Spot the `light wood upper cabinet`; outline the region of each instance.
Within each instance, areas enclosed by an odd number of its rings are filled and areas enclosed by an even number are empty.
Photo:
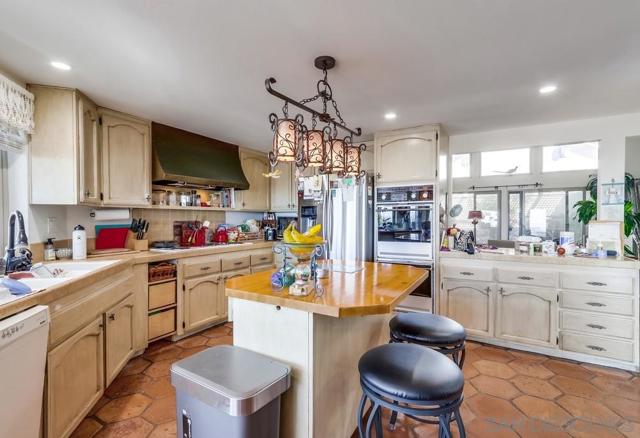
[[[389,183],[434,180],[436,179],[437,160],[437,151],[438,131],[433,125],[414,129],[376,133],[374,142],[375,170],[378,183]]]
[[[558,296],[556,290],[551,288],[531,287],[523,286],[498,284],[496,303],[497,312],[496,317],[496,337],[522,343],[556,347],[558,308]]]
[[[77,92],[78,132],[79,185],[79,202],[86,204],[98,205],[101,201],[100,197],[101,179],[99,138],[99,118],[96,105],[83,95]]]
[[[69,436],[103,394],[104,390],[104,361],[103,324],[101,316],[48,353],[47,369],[46,438],[65,438]]]
[[[271,178],[271,205],[270,210],[275,212],[292,211],[296,210],[297,206],[297,189],[294,176],[295,172],[292,168],[291,164],[287,163],[279,163],[276,168],[281,171],[281,176],[278,178]]]
[[[250,186],[248,190],[240,190],[236,191],[236,208],[240,209],[262,211],[269,210],[270,186],[271,178],[267,178],[262,175],[269,172],[270,166],[266,154],[256,152],[247,150],[241,150],[240,153],[241,166]]]
[[[213,274],[184,281],[184,294],[183,298],[184,312],[184,329],[187,331],[209,324],[225,316],[224,283],[222,276],[219,274]]]
[[[108,386],[115,378],[135,352],[134,341],[134,297],[131,295],[105,313],[105,374],[106,386]]]
[[[445,315],[453,319],[463,325],[469,334],[488,337],[493,336],[494,328],[493,283],[474,281],[446,280],[443,283],[442,292],[445,310]]]
[[[150,127],[147,122],[130,116],[104,109],[100,109],[102,137],[102,181],[105,205],[136,205],[143,206],[150,205],[151,195],[151,156]]]

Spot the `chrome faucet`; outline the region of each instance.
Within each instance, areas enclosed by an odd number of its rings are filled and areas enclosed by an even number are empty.
[[[28,247],[28,241],[25,229],[24,219],[20,211],[16,210],[10,215],[8,225],[8,244],[6,248],[4,259],[4,275],[16,271],[28,271],[32,265],[32,254]],[[17,243],[16,241],[16,218],[18,222],[18,226]]]

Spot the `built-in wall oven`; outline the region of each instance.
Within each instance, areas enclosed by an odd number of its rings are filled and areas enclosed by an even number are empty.
[[[376,230],[375,237],[376,261],[383,262],[405,264],[427,269],[433,273],[435,228],[434,219],[434,185],[418,185],[416,186],[407,186],[377,187],[376,192]],[[433,276],[431,275],[399,306],[400,310],[432,311],[432,304]]]

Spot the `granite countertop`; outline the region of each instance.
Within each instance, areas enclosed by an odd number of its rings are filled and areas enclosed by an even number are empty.
[[[601,259],[588,257],[564,256],[550,255],[532,255],[516,253],[514,250],[502,249],[504,250],[491,250],[491,252],[479,250],[475,254],[471,255],[461,251],[440,251],[438,256],[442,259],[476,260],[497,261],[505,261],[527,263],[573,266],[623,268],[640,270],[640,261],[627,258],[623,259],[619,259],[611,257],[605,259]],[[496,252],[498,251],[504,252],[501,254]]]
[[[302,297],[288,295],[287,290],[272,290],[270,279],[271,271],[266,271],[231,279],[226,282],[226,295],[231,297],[281,306],[334,317],[360,316],[390,313],[400,301],[430,275],[428,270],[405,265],[365,262],[354,263],[334,261],[328,261],[332,264],[341,265],[335,269],[328,268],[328,277],[320,279],[324,292],[319,296],[312,294]]]
[[[237,245],[204,247],[191,249],[165,251],[138,251],[124,254],[114,255],[107,255],[76,261],[79,263],[112,260],[115,262],[106,266],[98,268],[86,274],[71,278],[67,281],[53,285],[41,291],[34,292],[9,302],[0,305],[0,319],[7,317],[39,304],[45,305],[112,276],[132,267],[133,265],[192,257],[271,248],[274,242],[270,241],[256,241]]]

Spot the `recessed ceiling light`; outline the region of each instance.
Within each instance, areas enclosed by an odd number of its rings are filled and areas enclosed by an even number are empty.
[[[67,71],[71,69],[71,66],[63,62],[57,61],[52,61],[51,64],[54,68],[65,71]]]
[[[390,120],[396,119],[397,115],[397,114],[393,112],[389,112],[384,115],[385,119]]]
[[[553,84],[549,84],[544,86],[539,89],[539,93],[542,94],[550,94],[555,92],[556,90],[557,92],[557,86]]]

